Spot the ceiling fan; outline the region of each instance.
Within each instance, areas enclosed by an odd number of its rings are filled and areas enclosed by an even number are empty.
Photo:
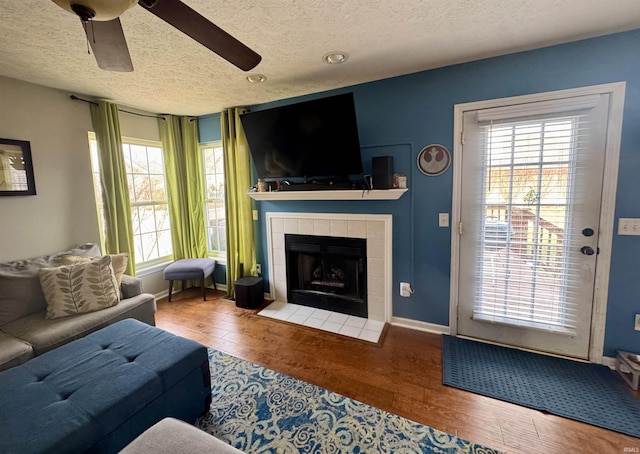
[[[254,68],[261,60],[261,56],[179,0],[51,0],[62,8],[79,16],[99,67],[104,70],[126,72],[134,71],[119,16],[137,3],[158,17],[192,38],[242,70],[248,71]]]

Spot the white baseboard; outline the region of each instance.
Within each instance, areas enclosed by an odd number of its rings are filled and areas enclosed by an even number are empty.
[[[616,358],[603,356],[601,364],[608,366],[610,369],[615,370],[616,360]]]
[[[164,298],[168,296],[168,289],[167,289],[155,294],[156,301],[162,298]],[[176,291],[174,294],[177,293]]]
[[[156,301],[157,300],[163,298],[168,297],[168,289],[167,289],[155,294]],[[222,291],[227,291],[227,287],[226,284],[224,284],[216,283],[216,286],[217,290]],[[172,293],[172,295],[175,295],[181,292],[182,290],[175,291],[175,289]],[[214,287],[212,286],[207,286],[208,289],[212,289],[213,291]]]
[[[441,325],[435,324],[403,318],[391,316],[391,325],[403,327],[420,331],[432,333],[437,334],[449,334],[450,330],[448,326]]]
[[[392,316],[390,324],[396,326],[412,329],[419,331],[442,335],[443,334],[450,335],[450,330],[449,326],[434,324],[415,320]],[[603,356],[601,364],[606,366],[615,371],[616,358]],[[155,295],[156,299],[164,298],[168,296],[168,289]],[[226,284],[216,283],[217,290],[224,291],[228,290]],[[270,293],[264,293],[264,300],[270,300],[271,296]],[[209,288],[214,289],[211,285]],[[174,292],[175,294],[180,292]]]

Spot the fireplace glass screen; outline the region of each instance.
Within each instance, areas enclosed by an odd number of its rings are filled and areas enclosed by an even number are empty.
[[[287,277],[287,294],[289,302],[367,318],[366,245],[366,239],[286,234],[285,238]]]

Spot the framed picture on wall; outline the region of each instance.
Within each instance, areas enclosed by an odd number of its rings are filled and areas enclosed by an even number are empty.
[[[36,195],[33,167],[30,146],[30,142],[26,141],[9,139],[0,139],[0,196],[13,196]]]

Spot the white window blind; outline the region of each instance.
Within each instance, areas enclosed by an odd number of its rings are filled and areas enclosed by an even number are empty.
[[[580,228],[572,226],[572,215],[586,196],[585,186],[577,177],[587,164],[581,157],[588,146],[591,124],[588,113],[600,100],[597,95],[568,100],[559,100],[478,111],[478,132],[481,136],[483,185],[478,191],[476,205],[481,211],[476,218],[482,220],[482,227],[475,232],[479,252],[475,266],[479,279],[476,286],[473,314],[474,319],[573,334],[575,330],[579,299],[574,289],[581,284],[583,269],[582,254],[574,248],[579,241]]]
[[[477,111],[477,119],[479,123],[504,120],[512,121],[524,117],[531,117],[539,115],[551,116],[555,114],[565,115],[569,112],[583,111],[592,109],[597,106],[601,99],[601,95],[590,95],[588,96],[566,98],[520,104],[484,109]]]

